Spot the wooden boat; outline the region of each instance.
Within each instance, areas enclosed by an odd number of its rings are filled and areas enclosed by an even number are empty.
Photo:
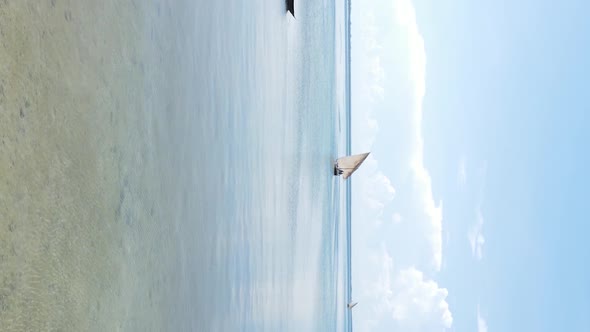
[[[362,153],[364,154],[359,154],[351,156],[347,156],[343,157],[337,159],[334,165],[334,175],[337,176],[342,175],[343,178],[346,179],[354,173],[367,157],[370,153]]]

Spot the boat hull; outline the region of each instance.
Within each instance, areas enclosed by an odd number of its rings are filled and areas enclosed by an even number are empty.
[[[294,10],[294,0],[286,0],[286,10],[291,13],[293,17],[295,17]]]

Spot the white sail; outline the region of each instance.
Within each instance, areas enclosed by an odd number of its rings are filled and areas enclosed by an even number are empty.
[[[353,304],[352,302],[347,305],[348,309],[351,309],[358,304],[358,302],[354,302]]]
[[[336,165],[338,170],[342,171],[342,175],[345,180],[352,175],[352,173],[358,169],[358,168],[367,157],[370,153],[362,153],[364,154],[359,154],[351,156],[348,156],[337,159]]]

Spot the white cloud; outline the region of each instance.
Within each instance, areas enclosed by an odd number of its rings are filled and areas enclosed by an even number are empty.
[[[366,216],[373,220],[377,225],[381,223],[381,219],[385,205],[393,200],[396,191],[388,177],[384,175],[378,166],[378,161],[371,155],[369,155],[363,165],[363,174],[362,181],[357,182],[359,187],[357,190],[361,195],[361,203],[367,214]]]
[[[436,282],[431,280],[425,280],[423,273],[413,267],[400,271],[393,285],[395,292],[392,298],[392,312],[394,319],[398,320],[403,326],[415,327],[428,326],[436,326],[450,328],[453,320],[446,298],[449,292],[444,288],[440,288]]]
[[[478,332],[487,332],[488,330],[487,324],[486,321],[482,315],[480,311],[480,308],[478,304],[477,313],[477,318]]]
[[[362,49],[362,60],[360,63],[359,69],[354,77],[352,84],[354,84],[354,93],[353,99],[357,100],[361,100],[362,107],[354,107],[353,116],[357,119],[353,122],[363,124],[354,128],[356,138],[355,143],[361,151],[368,151],[373,144],[379,129],[375,116],[374,105],[383,101],[384,95],[384,79],[385,75],[381,60],[382,50],[377,37],[378,32],[376,26],[374,14],[369,11],[364,11],[361,19],[363,23],[358,32],[360,45],[355,45],[355,49]],[[356,84],[354,83],[362,82],[362,84]]]
[[[409,75],[410,80],[414,83],[415,89],[415,98],[418,108],[421,108],[422,99],[425,93],[426,61],[426,55],[423,38],[418,28],[414,6],[410,0],[393,0],[393,12],[395,16],[395,20],[399,27],[406,30],[407,36],[407,50],[411,59]],[[421,112],[419,112],[421,118]]]
[[[419,165],[414,167],[415,177],[415,188],[417,188],[417,200],[422,209],[422,213],[425,218],[425,224],[421,225],[424,234],[429,244],[432,256],[431,259],[431,263],[438,272],[441,268],[442,256],[442,201],[439,201],[438,206],[434,201],[432,195],[432,188],[431,179],[429,174],[421,163]]]
[[[369,0],[359,5],[359,9],[353,12],[353,136],[353,153],[371,150],[377,143],[388,147],[373,152],[353,178],[353,203],[353,228],[353,283],[357,299],[366,305],[355,308],[355,329],[362,331],[391,331],[392,326],[405,331],[412,331],[416,328],[432,327],[447,328],[452,325],[452,315],[446,300],[447,290],[438,286],[431,276],[441,269],[443,259],[442,214],[442,201],[434,199],[431,176],[424,163],[424,145],[422,129],[423,101],[426,91],[426,53],[423,39],[418,28],[414,7],[410,0]],[[394,142],[376,141],[380,135],[395,133]],[[383,222],[384,215],[391,216],[392,222]],[[386,127],[387,131],[380,132],[380,127]]]
[[[412,142],[412,149],[410,155],[409,164],[413,177],[417,203],[422,209],[426,224],[423,228],[432,253],[432,258],[431,262],[438,271],[441,267],[442,257],[442,202],[435,203],[432,192],[432,183],[430,175],[424,165],[424,145],[422,132],[423,100],[425,94],[426,78],[426,54],[423,38],[419,31],[414,7],[410,0],[393,0],[393,11],[398,28],[405,33],[405,48],[408,52],[409,64],[408,78],[413,86],[413,107],[409,115],[412,128],[408,142]]]
[[[397,181],[405,184],[404,211],[399,211],[404,217],[404,221],[416,238],[414,243],[424,247],[414,251],[417,255],[428,256],[427,263],[435,270],[440,270],[442,261],[442,201],[435,201],[433,197],[431,176],[424,164],[424,145],[422,131],[422,104],[425,91],[426,69],[426,55],[423,38],[418,29],[414,7],[410,0],[391,0],[380,3],[376,0],[371,9],[362,11],[356,25],[359,38],[352,37],[358,44],[354,45],[353,61],[357,60],[354,65],[353,96],[353,132],[354,136],[353,151],[367,151],[372,149],[378,134],[380,123],[376,120],[386,112],[400,118],[399,122],[390,121],[386,124],[389,130],[398,132],[399,141],[391,152],[399,162],[386,170],[396,169]],[[360,186],[362,190],[355,189],[355,193],[363,202],[364,220],[371,219],[375,216],[380,219],[383,211],[398,190],[393,190],[395,183],[390,175],[378,168],[377,158],[388,158],[377,152],[372,154],[356,175],[354,184]],[[399,91],[407,91],[399,101],[391,99],[383,100],[382,90],[386,95]],[[386,63],[390,66],[395,86],[387,82]],[[380,224],[380,221],[368,220],[372,224]],[[392,14],[384,17],[385,9]],[[395,36],[387,31],[396,31]]]
[[[377,321],[390,321],[392,327],[396,327],[405,331],[439,328],[451,328],[453,318],[446,300],[448,293],[447,289],[439,287],[435,281],[426,279],[423,273],[414,267],[407,268],[400,270],[395,268],[392,258],[382,244],[380,253],[377,258],[380,266],[380,273],[377,273],[369,293],[371,301],[374,305]],[[366,326],[370,325],[374,327],[375,322]]]

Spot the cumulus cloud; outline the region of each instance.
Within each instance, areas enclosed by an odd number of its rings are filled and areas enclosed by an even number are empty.
[[[441,270],[443,257],[442,234],[443,203],[434,199],[431,176],[424,162],[424,145],[422,129],[423,101],[426,91],[426,52],[423,38],[419,31],[414,8],[411,0],[369,0],[359,4],[353,15],[353,94],[352,99],[353,151],[363,152],[376,148],[353,178],[353,203],[353,224],[353,264],[355,272],[353,276],[356,292],[355,298],[366,304],[355,309],[355,329],[362,331],[386,331],[397,330],[410,331],[433,328],[449,328],[452,323],[452,315],[446,300],[448,292],[431,277]],[[382,133],[380,127],[387,127]]]
[[[487,332],[488,330],[487,324],[486,321],[482,315],[480,311],[480,308],[478,304],[477,313],[477,318],[478,332]]]
[[[419,31],[414,6],[410,0],[393,0],[393,13],[397,23],[407,34],[406,44],[409,57],[412,59],[409,68],[409,77],[415,87],[414,91],[416,104],[421,110],[422,99],[425,93],[426,61],[426,55],[423,38]]]
[[[436,270],[440,270],[442,259],[442,202],[436,203],[433,198],[431,177],[424,165],[424,145],[422,132],[423,100],[426,88],[426,54],[423,38],[419,31],[414,7],[410,0],[393,0],[393,12],[398,29],[405,35],[405,48],[409,60],[408,65],[408,79],[412,86],[412,104],[411,110],[408,114],[412,130],[408,141],[412,146],[409,158],[409,166],[413,178],[414,190],[418,207],[422,209],[425,224],[422,228],[429,244],[432,257],[431,262]]]
[[[393,285],[396,292],[392,299],[392,311],[393,317],[404,325],[413,327],[426,325],[450,328],[453,320],[446,298],[449,292],[444,288],[440,288],[436,282],[431,280],[425,280],[423,273],[412,267],[410,268],[403,270],[399,273]]]
[[[382,48],[379,43],[378,38],[378,31],[374,14],[370,11],[363,11],[361,19],[363,23],[356,33],[360,37],[355,45],[356,50],[362,50],[361,61],[356,63],[356,70],[352,84],[354,92],[353,101],[362,101],[357,105],[360,107],[353,107],[353,113],[354,119],[353,123],[362,124],[354,127],[355,141],[355,145],[362,151],[370,151],[379,130],[379,126],[375,117],[375,105],[383,101],[384,95],[384,79],[385,75],[382,63]]]
[[[446,299],[448,292],[446,288],[441,288],[435,281],[426,279],[425,274],[414,267],[402,269],[396,269],[392,258],[382,244],[379,260],[381,272],[377,274],[370,292],[376,309],[377,316],[384,321],[392,321],[390,326],[409,331],[436,328],[451,328],[453,318]]]
[[[420,225],[423,233],[428,242],[432,256],[430,262],[438,272],[441,268],[442,258],[442,201],[439,201],[437,205],[432,196],[432,185],[430,175],[421,163],[420,166],[413,167],[415,178],[415,184],[418,191],[418,195],[417,200],[422,209],[422,216],[425,217],[425,225]]]
[[[385,205],[392,201],[396,192],[389,178],[379,169],[377,159],[376,161],[372,155],[369,155],[363,165],[363,172],[362,181],[358,181],[358,189],[355,189],[360,193],[361,199],[361,203],[368,219],[374,220],[375,224],[380,225]]]
[[[423,38],[418,29],[414,7],[410,0],[374,0],[372,7],[361,11],[357,26],[359,38],[352,37],[357,43],[352,47],[358,51],[353,56],[354,66],[353,93],[353,151],[371,151],[379,134],[380,118],[386,117],[388,130],[396,132],[397,139],[391,146],[396,163],[384,169],[393,169],[398,174],[391,174],[379,168],[377,158],[385,158],[380,150],[373,153],[356,175],[355,182],[362,190],[355,189],[355,195],[363,201],[363,210],[379,218],[386,205],[392,201],[393,194],[399,193],[395,182],[404,184],[404,195],[399,202],[404,210],[398,212],[404,216],[405,227],[411,228],[412,236],[422,237],[413,242],[424,247],[414,251],[416,255],[427,257],[427,264],[439,272],[442,261],[442,200],[435,201],[432,190],[432,179],[424,164],[424,146],[422,130],[422,105],[425,92],[426,70],[426,54]],[[390,97],[391,93],[403,93],[396,99]]]

